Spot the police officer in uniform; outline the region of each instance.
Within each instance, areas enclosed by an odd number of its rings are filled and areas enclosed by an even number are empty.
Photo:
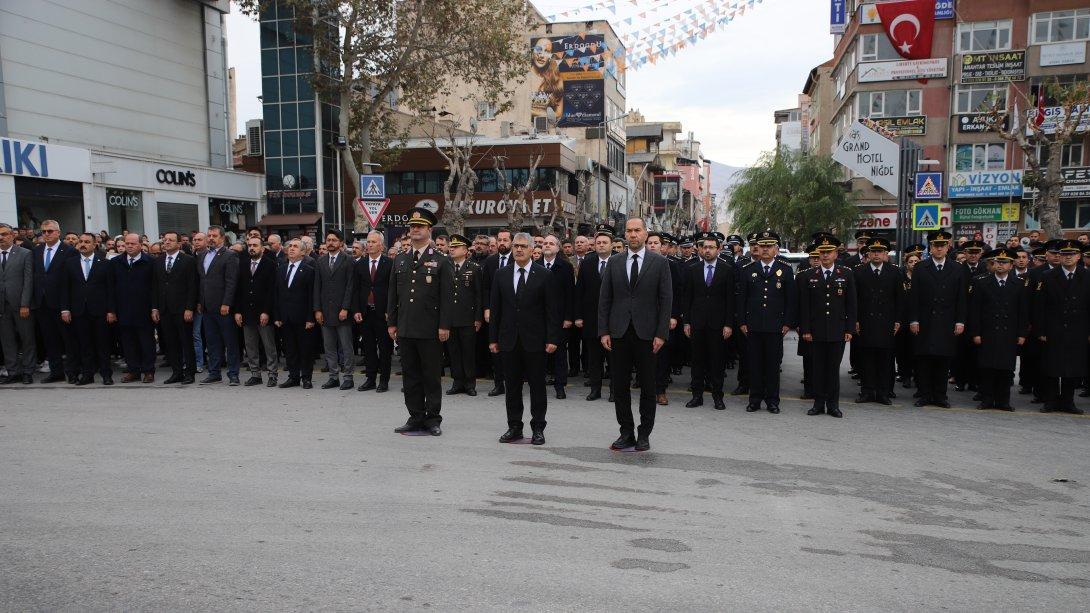
[[[447,391],[448,395],[463,393],[469,396],[476,396],[476,335],[483,323],[483,281],[480,265],[468,257],[469,240],[463,235],[454,233],[450,235],[448,247],[452,261],[453,275],[450,324],[451,332],[447,345],[450,356],[453,381],[452,387]]]
[[[991,252],[988,257],[994,262],[992,274],[977,276],[971,283],[969,293],[969,310],[968,335],[978,350],[977,355],[981,385],[981,401],[977,408],[1013,411],[1010,399],[1010,390],[1018,351],[1024,343],[1029,330],[1028,295],[1027,281],[1019,278],[1010,270],[1017,255],[1014,249],[1004,248]]]
[[[914,405],[921,407],[929,404],[949,409],[947,386],[951,361],[955,355],[957,338],[964,332],[967,314],[968,276],[965,267],[948,256],[952,234],[944,230],[937,230],[928,234],[931,257],[920,262],[914,269],[912,287],[908,299],[908,314],[917,362],[919,397]]]
[[[779,413],[780,368],[783,354],[783,338],[796,318],[797,298],[791,266],[776,259],[780,237],[768,228],[755,236],[759,258],[742,269],[737,306],[736,320],[742,333],[746,335],[748,377],[750,390],[747,412],[760,411],[762,400],[770,413]]]
[[[746,395],[750,394],[749,376],[747,334],[732,334],[738,359],[737,384],[731,395]],[[740,296],[741,290],[740,286],[743,280],[742,270],[756,260],[757,244],[757,237],[759,233],[753,232],[746,236],[746,242],[750,248],[749,252],[739,256],[736,262],[735,276],[736,280],[736,296]],[[736,306],[741,304],[736,301]]]
[[[859,347],[862,388],[857,403],[874,402],[885,405],[892,405],[890,398],[894,379],[894,354],[896,343],[895,338],[901,326],[903,283],[901,271],[894,265],[888,262],[889,240],[877,236],[866,243],[867,262],[856,267],[853,272],[858,295],[858,323],[852,345]]]
[[[853,273],[850,268],[836,264],[837,250],[841,243],[834,235],[824,233],[814,236],[821,262],[819,266],[804,272],[799,281],[799,318],[798,329],[801,338],[811,344],[814,403],[807,415],[819,415],[824,413],[837,418],[843,417],[839,405],[840,367],[846,342],[851,341],[857,322],[857,297]]]
[[[804,390],[801,399],[806,400],[814,400],[814,395],[812,387],[813,377],[811,343],[806,341],[800,336],[797,345],[797,355],[803,358],[803,386]],[[801,288],[800,282],[803,276],[809,271],[820,266],[820,255],[814,242],[805,248],[809,258],[804,262],[800,263],[795,276],[796,287]]]
[[[409,417],[405,424],[395,429],[397,433],[424,431],[434,436],[440,436],[442,390],[441,385],[442,343],[448,340],[451,327],[453,271],[450,259],[436,249],[431,240],[431,229],[437,222],[435,215],[426,208],[416,207],[409,212],[410,250],[398,255],[393,264],[388,305],[388,334],[399,344],[403,377],[404,395]]]
[[[901,312],[897,315],[902,325],[896,336],[896,353],[897,379],[902,382],[902,387],[910,390],[914,385],[916,362],[914,354],[913,337],[907,324],[908,293],[911,289],[912,283],[911,274],[906,263],[909,256],[914,255],[921,259],[925,250],[924,245],[918,243],[909,246],[902,252],[900,269],[902,280]]]
[[[1057,240],[1049,249],[1058,252],[1060,265],[1042,274],[1034,291],[1034,331],[1042,345],[1041,360],[1041,385],[1044,402],[1041,412],[1057,411],[1082,414],[1083,410],[1074,406],[1074,392],[1082,378],[1087,374],[1087,340],[1090,335],[1090,273],[1078,266],[1082,246],[1075,240]]]
[[[959,340],[957,353],[953,365],[953,374],[955,382],[955,391],[978,390],[977,346],[972,342],[970,335],[964,333]],[[982,260],[986,246],[981,240],[969,240],[958,249],[967,256],[964,264],[969,276],[969,287],[972,287],[972,282],[977,278],[988,274],[987,266]]]

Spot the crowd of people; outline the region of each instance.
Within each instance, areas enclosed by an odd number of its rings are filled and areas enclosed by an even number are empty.
[[[901,267],[891,262],[889,241],[860,232],[852,256],[834,235],[818,232],[797,270],[781,254],[779,237],[771,229],[742,237],[706,232],[683,236],[648,230],[641,219],[629,219],[621,236],[604,224],[585,237],[500,230],[492,235],[433,234],[434,213],[415,208],[406,234],[389,246],[380,231],[349,241],[337,230],[286,239],[253,228],[237,238],[214,225],[205,232],[164,232],[154,241],[135,233],[66,233],[51,219],[32,229],[0,224],[0,382],[31,384],[40,370],[45,383],[112,385],[116,357],[123,357],[122,383],[154,383],[160,354],[171,371],[163,384],[216,384],[312,388],[316,359],[328,375],[322,389],[388,392],[393,355],[399,355],[409,420],[398,432],[440,434],[441,374],[449,368],[453,383],[444,393],[477,396],[477,379],[492,380],[488,396],[505,396],[509,421],[504,443],[523,438],[523,384],[529,384],[532,442],[543,444],[548,387],[557,399],[566,399],[571,380],[582,372],[589,402],[607,395],[615,405],[621,434],[613,447],[647,449],[657,406],[669,404],[666,388],[690,366],[688,407],[702,406],[707,393],[715,409],[725,409],[725,372],[736,369],[735,395],[747,397],[745,410],[778,413],[784,339],[789,330],[798,330],[805,399],[814,401],[807,414],[840,417],[841,364],[846,346],[860,401],[890,405],[898,390],[914,390],[915,405],[949,407],[948,388],[974,392],[979,409],[1014,410],[1010,395],[1017,369],[1019,389],[1044,411],[1080,412],[1073,397],[1088,377],[1090,236],[1021,243],[1016,236],[999,248],[939,231],[900,252]],[[631,411],[630,387],[640,388],[638,429]],[[359,361],[365,380],[354,385]]]

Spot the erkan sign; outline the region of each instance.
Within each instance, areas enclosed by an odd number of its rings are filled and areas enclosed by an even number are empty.
[[[995,122],[992,116],[987,113],[978,113],[980,114],[964,115],[957,116],[957,127],[959,133],[984,133],[990,131]],[[1002,129],[1005,130],[1009,129],[1009,116],[1004,115],[1002,121]]]
[[[900,146],[857,120],[842,139],[834,152],[833,158],[847,168],[859,174],[876,186],[896,197],[899,193],[898,171]]]
[[[1026,80],[1026,50],[1016,50],[1011,51],[967,54],[962,56],[960,82],[964,84],[978,83],[1017,81]]]

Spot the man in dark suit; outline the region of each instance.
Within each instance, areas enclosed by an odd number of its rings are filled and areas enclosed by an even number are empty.
[[[626,221],[625,234],[628,248],[611,257],[603,275],[599,301],[598,328],[602,345],[612,353],[612,381],[617,419],[620,427],[620,436],[612,445],[613,450],[634,447],[639,452],[650,448],[649,437],[654,425],[656,409],[655,386],[655,355],[665,343],[668,336],[672,301],[672,284],[670,270],[665,258],[645,249],[647,230],[643,219],[632,218]],[[630,376],[634,365],[640,386],[640,426],[636,433],[631,407]]]
[[[605,224],[598,224],[593,243],[593,251],[584,258],[579,275],[579,282],[576,287],[575,306],[575,326],[582,331],[584,351],[586,355],[589,392],[585,400],[592,401],[601,398],[601,392],[605,351],[601,343],[598,325],[598,308],[602,275],[612,253],[612,228]],[[613,403],[614,399],[611,391],[608,400]]]
[[[3,365],[7,372],[6,377],[0,379],[0,383],[6,384],[18,382],[29,384],[33,382],[33,373],[37,367],[34,325],[31,315],[31,308],[34,268],[32,251],[18,245],[14,228],[7,224],[0,223],[0,347],[3,351]]]
[[[315,269],[314,307],[316,320],[320,327],[329,379],[322,385],[322,389],[333,389],[348,390],[354,387],[352,364],[354,353],[352,334],[353,319],[349,315],[352,306],[355,265],[350,254],[343,252],[344,242],[342,232],[330,229],[325,236],[326,254],[317,259]]]
[[[103,254],[95,249],[95,235],[83,232],[77,239],[77,250],[80,256],[66,261],[66,280],[61,300],[61,317],[63,322],[71,327],[71,337],[74,341],[73,350],[80,360],[80,375],[76,385],[87,385],[94,382],[94,372],[98,371],[104,385],[113,385],[112,368],[110,362],[111,337],[107,320],[108,298],[110,290],[109,267]]]
[[[387,332],[386,316],[392,260],[385,255],[385,242],[381,232],[371,231],[366,238],[366,254],[355,264],[354,297],[353,304],[354,320],[361,325],[362,346],[365,368],[365,380],[357,389],[361,391],[375,390],[377,394],[388,391],[393,343]]]
[[[947,257],[952,234],[944,230],[930,232],[928,237],[931,257],[918,263],[913,271],[912,288],[908,296],[908,315],[910,331],[914,336],[914,348],[918,363],[917,370],[919,398],[914,405],[921,407],[929,404],[948,408],[947,386],[951,361],[956,352],[957,339],[964,331],[967,314],[968,276],[964,266]]]
[[[471,396],[476,396],[476,336],[483,322],[483,306],[485,301],[482,292],[483,283],[480,265],[468,258],[468,246],[469,242],[465,236],[455,233],[450,236],[449,251],[452,260],[453,274],[451,309],[451,335],[447,343],[451,363],[452,387],[445,393],[449,395],[461,393]]]
[[[857,294],[858,322],[851,346],[858,346],[862,385],[858,403],[873,402],[885,405],[892,405],[890,398],[894,380],[894,352],[896,348],[896,336],[900,329],[903,309],[903,275],[900,269],[888,261],[890,242],[884,238],[876,237],[866,244],[866,256],[868,261],[856,267],[853,272]]]
[[[482,267],[484,287],[482,288],[485,299],[485,325],[482,331],[485,342],[491,335],[487,330],[490,314],[491,284],[497,270],[510,265],[512,259],[510,251],[511,249],[512,231],[504,229],[497,232],[496,237],[497,252],[486,258]],[[493,368],[494,386],[488,393],[489,398],[505,394],[501,359],[498,354],[490,353],[490,358]]]
[[[491,304],[493,324],[490,328],[490,350],[503,356],[508,430],[498,439],[503,444],[523,439],[523,420],[524,408],[522,396],[523,381],[527,382],[530,388],[532,445],[542,445],[545,441],[543,433],[546,423],[547,400],[545,378],[545,356],[557,352],[562,308],[556,304],[561,297],[549,271],[544,266],[531,262],[533,243],[529,233],[517,233],[512,240],[513,266],[501,268],[493,279]]]
[[[565,387],[568,380],[568,353],[567,349],[568,331],[574,325],[575,273],[573,267],[560,251],[561,247],[559,239],[556,235],[551,234],[544,237],[542,248],[543,255],[540,264],[551,273],[552,291],[555,295],[554,301],[563,332],[557,336],[558,350],[546,358],[547,366],[551,365],[556,399],[566,399]]]
[[[207,235],[209,246],[198,263],[198,273],[200,277],[200,305],[203,312],[204,344],[208,352],[208,375],[200,384],[218,383],[222,381],[221,370],[224,354],[226,354],[227,374],[230,385],[239,386],[239,348],[237,338],[237,327],[230,315],[231,305],[235,297],[239,267],[237,254],[224,246],[225,236],[223,228],[219,226],[210,226]]]
[[[154,323],[152,319],[152,299],[154,268],[153,258],[142,252],[139,234],[131,233],[124,236],[124,253],[110,260],[110,281],[108,322],[117,324],[126,363],[126,373],[122,379],[123,384],[140,380],[144,383],[154,383],[155,367],[155,356]]]
[[[783,339],[787,332],[798,321],[797,306],[798,298],[791,267],[776,258],[779,246],[779,236],[769,228],[752,236],[751,246],[756,245],[757,258],[742,269],[738,287],[737,314],[736,318],[739,328],[745,336],[746,364],[749,389],[749,401],[745,411],[752,412],[760,410],[762,400],[770,413],[780,413],[780,369],[783,353]]]
[[[806,414],[813,416],[825,413],[838,419],[843,416],[839,408],[840,370],[845,344],[851,341],[857,322],[857,299],[853,271],[846,266],[837,264],[837,251],[842,242],[831,234],[819,233],[813,237],[820,259],[818,266],[808,270],[799,277],[798,331],[802,340],[810,344],[813,381],[811,385],[814,397],[813,405]]]
[[[173,373],[162,383],[167,384],[191,384],[195,382],[196,360],[193,326],[198,302],[199,282],[196,259],[182,250],[177,231],[166,231],[162,239],[163,256],[155,262],[152,296],[152,319],[160,325],[160,342]]]
[[[685,273],[683,307],[684,332],[692,344],[692,377],[691,381],[692,399],[685,406],[691,408],[703,405],[703,392],[706,385],[710,384],[715,410],[724,410],[723,391],[725,342],[732,336],[734,325],[734,297],[735,283],[733,265],[717,257],[721,242],[715,233],[698,233],[695,238],[701,260],[687,266]]]
[[[1024,344],[1029,331],[1029,300],[1030,290],[1025,279],[1019,279],[1012,269],[1017,253],[1012,247],[992,251],[989,256],[994,262],[993,273],[979,276],[971,282],[969,293],[969,309],[967,333],[978,350],[977,354],[982,396],[978,409],[995,409],[1013,411],[1010,396],[1013,374],[1019,350]]]
[[[274,287],[278,265],[274,256],[266,251],[260,238],[252,237],[247,239],[247,257],[240,260],[237,286],[233,309],[235,322],[242,330],[247,362],[251,374],[245,386],[262,385],[260,360],[262,349],[265,354],[265,368],[268,373],[267,387],[277,386],[279,364],[275,328],[272,324]]]
[[[1041,385],[1044,402],[1041,412],[1057,411],[1078,414],[1085,412],[1074,405],[1074,391],[1087,372],[1087,339],[1090,334],[1090,273],[1078,265],[1082,250],[1077,241],[1065,239],[1050,242],[1049,250],[1058,253],[1060,265],[1042,274],[1034,291],[1034,331],[1042,345],[1041,354]]]
[[[273,304],[274,324],[282,333],[287,379],[278,385],[281,390],[302,385],[303,389],[312,389],[313,357],[316,325],[313,307],[313,297],[315,272],[305,256],[302,241],[298,238],[289,240],[286,247],[287,259],[278,267]]]
[[[65,263],[69,258],[78,257],[76,250],[62,241],[59,224],[53,220],[45,220],[41,225],[43,243],[36,246],[33,251],[34,282],[31,309],[41,335],[51,373],[42,382],[49,383],[67,380],[74,385],[78,379],[79,363],[74,351],[69,329],[61,322],[59,301],[66,280]]]

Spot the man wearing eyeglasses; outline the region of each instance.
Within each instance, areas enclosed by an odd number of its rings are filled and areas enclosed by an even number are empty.
[[[69,329],[61,323],[61,298],[66,277],[64,272],[67,260],[78,255],[75,249],[61,241],[61,228],[56,220],[46,220],[41,223],[42,243],[34,248],[34,290],[31,308],[42,337],[50,372],[42,383],[52,383],[66,380],[74,385],[77,381],[79,368],[77,358],[72,349],[73,345]]]

